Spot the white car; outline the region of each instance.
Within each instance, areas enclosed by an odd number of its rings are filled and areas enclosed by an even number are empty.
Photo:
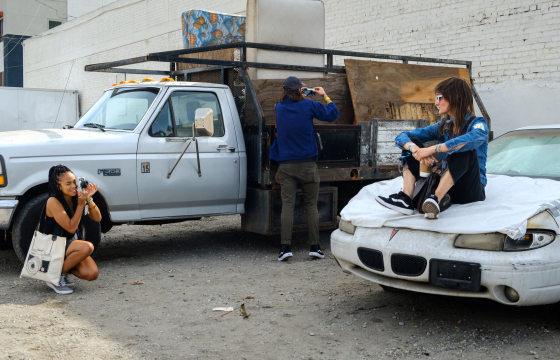
[[[488,181],[485,201],[463,205],[453,205],[436,220],[427,220],[420,214],[406,216],[377,205],[374,199],[375,191],[388,193],[403,186],[401,178],[372,184],[365,188],[342,210],[339,228],[331,234],[331,252],[343,270],[379,284],[385,289],[399,289],[432,294],[491,299],[506,305],[522,306],[555,303],[560,301],[560,241],[554,241],[560,232],[560,135],[560,125],[525,127],[502,135],[489,143],[487,167]]]

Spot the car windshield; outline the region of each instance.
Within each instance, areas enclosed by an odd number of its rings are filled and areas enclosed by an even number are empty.
[[[520,130],[511,132],[497,138],[489,143],[488,151],[487,172],[493,174],[498,174],[516,176],[524,176],[544,178],[548,178],[556,180],[560,180],[560,162],[558,158],[560,151],[560,129],[535,129],[533,130]]]
[[[76,124],[73,128],[97,128],[104,131],[104,129],[129,130],[134,130],[145,114],[158,93],[159,89],[153,88],[132,89],[128,88],[118,88],[111,91],[106,91],[103,95]]]

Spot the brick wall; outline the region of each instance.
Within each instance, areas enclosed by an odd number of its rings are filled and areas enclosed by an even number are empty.
[[[510,113],[505,112],[501,103],[508,98],[508,91],[513,88],[521,99],[524,93],[540,89],[553,99],[560,96],[559,48],[560,38],[560,0],[338,0],[324,0],[326,15],[326,47],[335,49],[468,60],[473,61],[473,77],[495,124],[510,122],[509,117],[524,111],[530,115],[545,119],[556,117],[555,104],[516,103],[509,105]],[[84,65],[133,57],[156,51],[174,50],[182,47],[180,28],[180,14],[190,8],[200,8],[231,13],[244,14],[247,0],[120,0],[110,5],[58,27],[38,37],[27,40],[24,47],[25,86],[32,87],[80,90],[81,112],[88,109],[100,95],[101,91],[113,83],[124,79],[124,75],[83,72]],[[166,63],[147,65],[152,68],[167,69]],[[343,59],[338,58],[337,63],[342,65]],[[486,102],[485,93],[491,100]],[[138,79],[142,76],[128,77]]]
[[[513,0],[325,0],[327,24],[326,47],[347,50],[468,60],[473,60],[473,76],[477,84],[499,82],[511,79],[560,79],[558,68],[560,64],[559,44],[560,40],[560,1]]]

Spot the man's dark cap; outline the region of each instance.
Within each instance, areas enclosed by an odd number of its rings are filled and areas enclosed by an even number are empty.
[[[293,76],[289,76],[284,82],[283,87],[288,90],[293,91],[300,89],[298,88],[306,87],[306,85],[300,81],[297,77]]]

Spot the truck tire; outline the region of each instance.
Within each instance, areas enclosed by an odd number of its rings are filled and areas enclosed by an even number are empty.
[[[27,255],[34,231],[38,223],[42,208],[48,198],[48,194],[41,194],[31,200],[25,204],[16,216],[13,224],[12,235],[12,241],[15,253],[19,260],[23,263]],[[101,240],[101,233],[100,224],[92,221],[86,217],[84,222],[85,230],[85,240],[90,241],[94,246],[94,251],[92,257],[96,254],[99,248]]]

